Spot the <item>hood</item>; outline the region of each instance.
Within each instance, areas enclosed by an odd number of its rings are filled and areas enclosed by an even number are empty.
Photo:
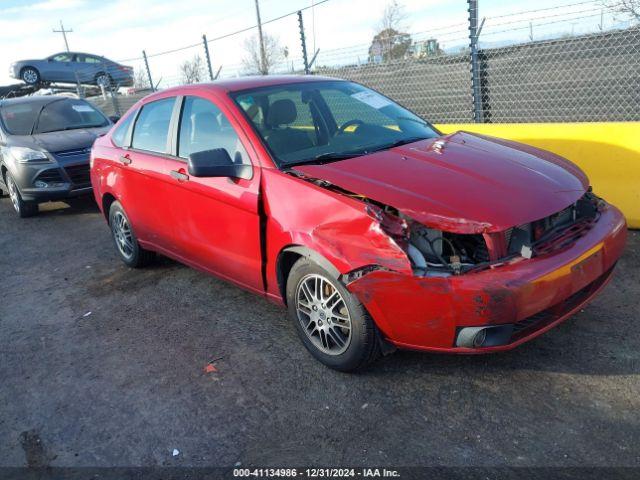
[[[584,173],[573,164],[551,153],[514,142],[462,132],[447,136],[422,141],[380,152],[324,165],[299,165],[294,169],[308,177],[325,180],[343,189],[393,207],[415,220],[431,227],[459,233],[477,233],[501,231],[557,213],[579,199],[588,188],[588,180]]]
[[[71,150],[90,149],[96,138],[107,133],[111,127],[111,125],[105,127],[82,129],[36,134],[29,136],[16,136],[12,137],[12,145],[41,149],[53,153],[61,152]]]

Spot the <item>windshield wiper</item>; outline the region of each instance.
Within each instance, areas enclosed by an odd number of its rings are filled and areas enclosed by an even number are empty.
[[[81,125],[79,126],[68,126],[61,129],[49,130],[42,131],[37,133],[50,133],[59,131],[63,131],[79,129],[98,128],[106,126],[107,125]]]
[[[400,139],[390,143],[381,145],[374,145],[357,151],[343,152],[331,152],[320,154],[310,159],[283,164],[287,167],[290,167],[298,165],[313,164],[323,164],[335,161],[345,160],[396,147],[430,138],[421,136],[419,137],[413,137],[402,139]]]
[[[353,158],[366,154],[367,152],[360,152],[331,152],[320,154],[310,159],[288,163],[285,163],[285,166],[290,167],[298,165],[311,164],[321,164]]]
[[[377,152],[379,151],[386,150],[408,144],[417,142],[423,140],[429,139],[430,137],[418,136],[420,137],[411,137],[397,140],[393,142],[379,146],[369,150],[367,153]]]

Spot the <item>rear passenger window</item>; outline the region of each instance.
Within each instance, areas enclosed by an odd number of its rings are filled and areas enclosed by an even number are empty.
[[[175,98],[168,98],[146,104],[142,108],[134,127],[132,143],[132,148],[160,153],[166,153],[170,122],[175,101]]]
[[[128,134],[133,120],[136,116],[136,112],[132,112],[114,131],[112,135],[112,140],[115,145],[119,147],[128,146],[129,142],[130,143]]]
[[[222,148],[226,150],[233,162],[237,164],[250,164],[248,156],[235,130],[224,114],[210,101],[197,97],[187,96],[184,101],[179,132],[178,155],[183,158],[188,158],[190,154],[203,151]]]

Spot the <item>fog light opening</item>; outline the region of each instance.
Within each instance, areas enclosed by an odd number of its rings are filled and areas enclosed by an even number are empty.
[[[487,330],[485,329],[480,329],[475,335],[473,339],[473,346],[477,348],[483,346],[487,336]]]
[[[39,180],[38,180],[34,182],[35,187],[38,188],[48,188],[49,186],[46,182]]]

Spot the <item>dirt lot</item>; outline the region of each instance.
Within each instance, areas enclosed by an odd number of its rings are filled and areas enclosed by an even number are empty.
[[[90,200],[73,205],[49,204],[36,219],[17,220],[6,197],[0,200],[0,466],[127,466],[298,465],[409,466],[413,465],[640,466],[640,233],[631,233],[628,248],[611,286],[584,311],[540,338],[509,353],[490,356],[458,357],[401,352],[385,358],[365,374],[351,375],[330,371],[311,358],[300,344],[284,310],[224,282],[165,259],[145,271],[128,270],[117,260],[106,224]],[[206,373],[202,369],[213,359],[218,372]]]

